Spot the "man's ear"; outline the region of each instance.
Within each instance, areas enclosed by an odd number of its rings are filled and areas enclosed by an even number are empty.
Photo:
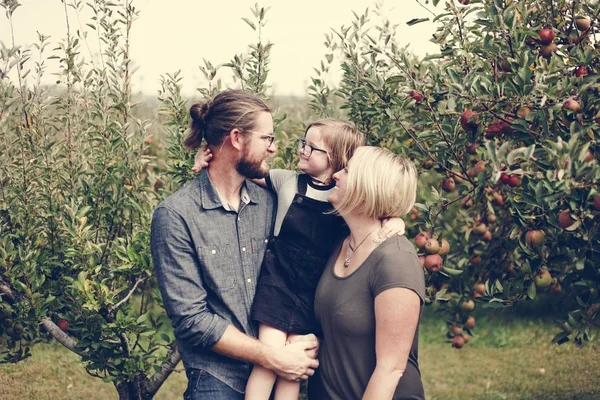
[[[242,132],[242,131],[237,128],[235,128],[230,131],[229,136],[232,146],[236,149],[240,151],[243,149],[245,142],[244,136]]]

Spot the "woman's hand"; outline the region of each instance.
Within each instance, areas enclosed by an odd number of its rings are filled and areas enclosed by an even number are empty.
[[[382,226],[377,233],[379,239],[386,239],[394,235],[400,236],[405,234],[405,225],[404,221],[400,218],[387,218],[382,221]]]
[[[213,156],[209,148],[206,145],[200,149],[196,154],[194,160],[194,165],[192,168],[192,172],[198,173],[204,168],[209,168],[209,163]]]

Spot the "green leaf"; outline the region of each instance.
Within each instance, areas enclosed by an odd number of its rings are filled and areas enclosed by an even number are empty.
[[[536,298],[537,290],[535,283],[536,282],[532,282],[529,286],[527,291],[527,295],[530,299],[534,300]]]
[[[443,269],[444,272],[450,275],[456,276],[461,274],[465,271],[461,270],[455,269],[444,266]]]
[[[406,24],[410,26],[420,23],[424,22],[429,21],[429,18],[414,18],[416,19],[412,19],[406,23]]]

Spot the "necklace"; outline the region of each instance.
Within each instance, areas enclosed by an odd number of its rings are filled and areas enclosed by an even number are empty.
[[[348,248],[346,252],[346,257],[343,264],[344,268],[348,268],[351,259],[353,255],[356,251],[377,228],[372,231],[368,233],[362,241],[354,248],[352,247],[351,242],[351,235],[348,241]],[[348,254],[350,250],[352,253]]]

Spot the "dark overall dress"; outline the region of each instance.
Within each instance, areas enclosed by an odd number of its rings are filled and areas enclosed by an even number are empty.
[[[288,333],[303,334],[318,332],[319,328],[313,313],[314,296],[321,274],[333,249],[334,241],[341,230],[346,229],[342,218],[330,212],[333,207],[327,202],[319,201],[305,196],[309,175],[298,175],[298,190],[283,220],[279,235],[270,240],[261,269],[261,273],[252,309],[252,319]]]

